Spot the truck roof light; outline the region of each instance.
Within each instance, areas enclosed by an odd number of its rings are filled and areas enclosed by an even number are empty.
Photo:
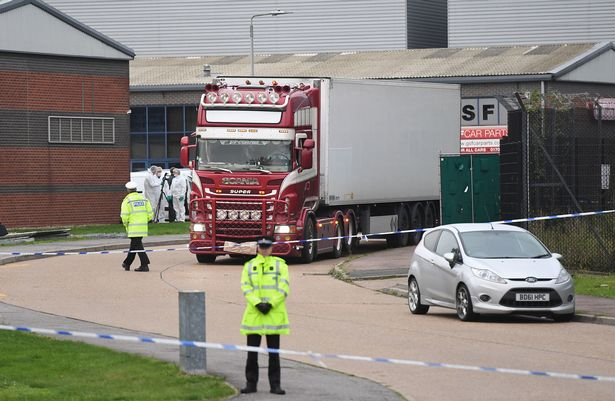
[[[273,80],[272,82],[272,86],[277,86],[278,84],[276,80]]]
[[[223,103],[226,104],[228,101],[230,97],[230,96],[227,92],[223,92],[225,93],[220,94],[220,98]]]
[[[262,80],[259,80],[259,85],[264,86],[265,84],[266,83]]]
[[[247,85],[251,85],[251,81],[250,80],[246,80],[245,83]]]
[[[208,101],[213,104],[214,103],[216,102],[217,98],[217,94],[214,92],[210,92],[206,94],[208,95],[206,96]]]
[[[275,104],[279,100],[280,96],[277,92],[271,92],[269,95],[270,102]]]
[[[287,93],[289,93],[291,89],[289,85],[284,85],[282,88],[282,92]]]
[[[240,103],[243,98],[243,96],[240,92],[236,92],[232,94],[232,99],[235,103],[236,104]]]
[[[282,91],[282,87],[278,85],[275,85],[273,88],[276,93],[281,93]]]
[[[212,84],[206,84],[205,87],[205,91],[208,92],[212,90]]]
[[[253,103],[253,102],[255,99],[255,95],[252,93],[250,92],[246,94],[244,98],[245,98],[245,101],[249,104]]]
[[[219,90],[219,86],[217,84],[213,84],[212,87],[212,91],[217,91]]]
[[[259,102],[262,104],[267,100],[267,94],[263,92],[259,92],[257,96]]]

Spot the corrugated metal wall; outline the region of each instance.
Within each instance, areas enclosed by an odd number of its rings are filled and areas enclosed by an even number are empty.
[[[178,56],[232,54],[248,54],[250,49],[249,30],[249,20],[252,15],[277,9],[294,12],[294,14],[275,17],[261,17],[255,21],[255,49],[256,53],[317,52],[359,50],[397,49],[406,48],[406,0],[312,0],[308,1],[294,0],[265,1],[261,0],[173,0],[163,1],[141,0],[46,0],[44,1],[91,27],[132,48],[138,56]]]
[[[447,0],[407,0],[407,7],[408,41],[408,48],[436,48],[447,47],[447,41],[448,37],[447,28]]]
[[[449,47],[465,47],[489,45],[588,42],[609,41],[615,39],[615,1],[611,0],[448,0]]]

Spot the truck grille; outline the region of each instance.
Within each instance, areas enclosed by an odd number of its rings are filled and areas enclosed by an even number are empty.
[[[262,202],[236,201],[218,201],[216,204],[216,230],[218,239],[229,238],[254,238],[266,234],[263,230],[263,216],[268,215],[267,204]]]
[[[547,288],[516,288],[511,290],[510,290],[504,295],[500,301],[500,305],[508,307],[523,308],[537,308],[556,307],[562,304],[561,298],[555,290]],[[549,301],[545,302],[516,301],[516,293],[549,293]]]

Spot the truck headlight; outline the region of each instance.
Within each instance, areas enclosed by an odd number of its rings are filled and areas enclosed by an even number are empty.
[[[246,102],[250,104],[254,102],[255,98],[254,94],[252,93],[247,93],[245,96],[245,98]]]
[[[284,234],[295,233],[296,231],[296,226],[292,225],[278,225],[274,227],[274,233],[277,234]]]
[[[562,268],[555,283],[558,284],[562,284],[568,282],[570,279],[571,281],[571,275],[563,268]]]
[[[192,225],[191,230],[191,231],[196,232],[204,232],[205,230],[205,225],[200,223],[196,223]]]
[[[263,104],[267,99],[267,94],[263,92],[259,92],[257,95],[257,100],[258,98],[259,103]]]
[[[272,92],[269,94],[269,98],[271,102],[272,103],[277,103],[280,97],[278,93],[274,92]]]
[[[232,96],[232,100],[237,104],[240,103],[243,98],[242,94],[238,92],[234,92]]]
[[[226,104],[228,101],[230,97],[231,96],[227,93],[225,92],[221,94],[220,93],[220,98],[223,103]]]
[[[252,211],[251,214],[251,219],[255,221],[256,221],[260,220],[262,216],[262,212],[258,211]]]
[[[250,212],[247,210],[242,210],[240,213],[240,219],[243,220],[249,220],[250,218]]]
[[[228,211],[228,218],[231,220],[237,220],[239,216],[239,212],[236,210],[232,210]]]
[[[220,220],[225,220],[227,217],[227,211],[225,210],[219,209],[221,210],[217,210],[216,215],[217,219]]]
[[[217,94],[212,92],[209,92],[207,95],[207,100],[211,103],[215,103],[215,102],[217,99]]]
[[[497,283],[504,284],[506,283],[506,280],[505,280],[490,270],[484,269],[471,268],[472,272],[475,276],[484,280]]]

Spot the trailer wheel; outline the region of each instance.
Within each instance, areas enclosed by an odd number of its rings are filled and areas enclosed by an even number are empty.
[[[388,235],[386,238],[388,246],[394,248],[406,246],[408,243],[409,233],[404,233],[402,234],[398,234]],[[397,213],[398,219],[398,231],[407,230],[409,227],[409,218],[407,210],[405,206],[401,205],[398,209]]]
[[[349,219],[348,224],[348,231],[346,234],[347,238],[343,242],[344,253],[352,253],[355,249],[358,244],[359,240],[355,236],[357,232],[355,219],[351,216],[347,218]]]
[[[414,203],[410,209],[410,229],[423,228],[424,224],[423,217],[424,219],[424,213],[423,206],[419,203]],[[417,245],[420,241],[422,237],[422,232],[414,232],[409,234],[410,241],[408,242],[412,245]]]
[[[310,241],[303,244],[302,254],[301,261],[306,264],[310,263],[316,258],[317,252],[317,243],[314,241]],[[307,218],[306,223],[304,227],[304,240],[310,240],[316,237],[314,222],[311,218]]]
[[[198,262],[203,264],[208,263],[214,263],[217,256],[218,255],[212,254],[196,254],[196,258]]]
[[[339,238],[335,240],[332,256],[333,258],[337,258],[341,257],[343,249],[344,239],[345,238]],[[344,236],[343,221],[344,220],[338,219],[336,223],[336,227],[335,234],[336,237],[342,237]]]
[[[435,226],[436,220],[435,216],[435,212],[433,204],[429,202],[425,205],[424,210],[424,228],[431,228]]]

